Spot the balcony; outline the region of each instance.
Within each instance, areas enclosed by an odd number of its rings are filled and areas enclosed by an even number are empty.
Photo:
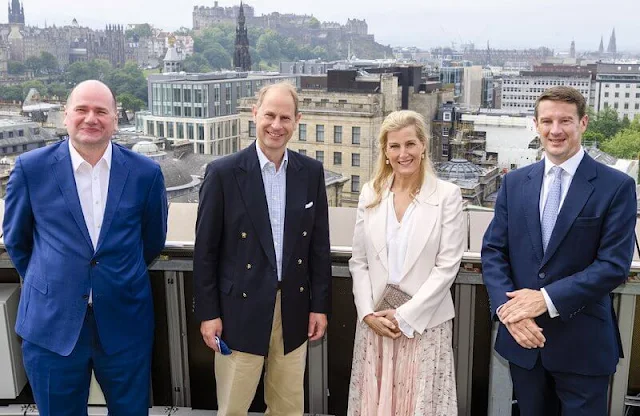
[[[210,415],[216,407],[213,355],[203,343],[199,331],[199,322],[195,319],[192,308],[192,259],[196,205],[172,203],[169,210],[169,230],[167,246],[161,257],[151,266],[152,290],[155,302],[156,328],[152,374],[152,402],[151,415]],[[498,327],[489,320],[487,293],[482,284],[480,257],[481,238],[493,215],[492,211],[465,211],[466,249],[458,276],[452,290],[456,307],[453,342],[456,368],[459,415],[511,415],[512,391],[507,364],[490,347]],[[333,290],[333,313],[326,338],[310,345],[306,381],[306,411],[311,414],[345,415],[346,409],[356,317],[347,262],[350,256],[353,225],[355,221],[355,208],[330,208]],[[636,253],[629,282],[615,290],[614,303],[618,316],[625,356],[620,362],[610,385],[610,415],[622,415],[636,400],[630,394],[640,393],[640,337],[632,337],[640,327],[635,316],[639,308],[635,297],[640,294],[640,261]],[[0,415],[38,414],[23,406],[34,402],[28,386],[16,400],[0,400]],[[18,276],[5,252],[0,258],[0,283],[19,282]],[[264,412],[262,388],[260,384],[251,412]],[[90,415],[106,415],[106,407],[90,407]]]

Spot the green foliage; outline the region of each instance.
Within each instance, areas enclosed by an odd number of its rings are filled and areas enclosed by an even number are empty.
[[[231,69],[231,57],[229,53],[219,44],[215,44],[205,50],[203,54],[210,67],[215,70],[226,69]]]
[[[148,99],[147,81],[142,71],[140,70],[135,62],[127,62],[123,68],[114,70],[107,74],[104,81],[112,90],[116,96],[121,94],[128,93],[146,103]]]
[[[619,158],[630,159],[636,159],[640,158],[640,117],[636,117],[634,121],[630,122],[628,127],[619,131],[613,138],[607,141],[600,146],[600,149],[607,153]]]
[[[8,73],[11,75],[20,75],[24,74],[27,68],[26,67],[22,62],[14,61],[8,61],[7,68]]]
[[[623,121],[619,120],[617,112],[614,108],[609,107],[604,109],[596,114],[593,113],[593,111],[589,111],[590,120],[587,131],[585,133],[584,137],[597,137],[605,141],[614,137],[620,130],[624,128],[624,124]]]
[[[48,97],[56,97],[60,100],[64,100],[68,97],[69,90],[65,84],[61,82],[54,82],[47,85],[48,93]]]
[[[29,92],[31,88],[35,88],[41,96],[48,96],[48,90],[44,83],[40,80],[30,80],[21,84],[22,92],[22,100],[24,100]]]
[[[320,28],[320,22],[317,18],[313,17],[311,17],[308,23],[310,28],[316,29]]]
[[[212,70],[206,58],[201,54],[195,54],[190,56],[189,56],[183,61],[182,66],[184,71],[192,73],[201,73],[213,71]]]
[[[124,111],[130,110],[135,112],[140,110],[141,108],[145,107],[145,102],[131,94],[126,92],[116,96],[117,100],[121,105]]]
[[[40,56],[32,56],[26,59],[24,63],[25,67],[29,70],[35,75],[49,75],[57,73],[59,70],[59,65],[56,57],[50,53],[42,51]]]
[[[144,37],[152,37],[152,29],[149,23],[145,23],[143,24],[138,24],[135,28],[126,30],[125,33],[125,37],[128,39],[133,39],[134,37],[138,37],[138,39]]]
[[[0,85],[0,96],[2,101],[20,101],[20,102],[24,100],[25,96],[23,96],[22,89],[21,85]]]

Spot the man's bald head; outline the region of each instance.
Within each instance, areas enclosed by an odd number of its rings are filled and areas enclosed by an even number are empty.
[[[70,93],[67,99],[66,106],[68,109],[72,105],[72,101],[74,94],[77,90],[85,88],[92,87],[100,89],[104,88],[111,96],[113,100],[113,110],[117,112],[117,103],[115,95],[111,89],[107,85],[102,82],[98,80],[86,80],[76,85]]]

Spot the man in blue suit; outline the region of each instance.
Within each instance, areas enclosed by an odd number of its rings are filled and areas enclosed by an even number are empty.
[[[300,118],[296,89],[291,85],[282,83],[266,86],[259,92],[257,103],[253,109],[257,140],[247,148],[208,165],[200,193],[194,256],[195,312],[201,323],[201,333],[206,344],[215,351],[215,369],[219,416],[246,416],[259,382],[263,367],[266,362],[265,395],[268,415],[287,416],[302,415],[304,408],[304,377],[308,339],[313,341],[323,337],[330,308],[331,274],[327,200],[322,163],[286,149]],[[233,351],[231,355],[221,355],[214,339],[220,336]]]
[[[150,366],[154,326],[152,297],[147,267],[165,246],[167,206],[163,176],[159,166],[151,160],[112,143],[111,138],[117,126],[117,114],[115,98],[107,86],[97,81],[84,81],[71,92],[65,110],[65,123],[69,136],[68,140],[23,154],[17,159],[7,187],[3,228],[6,248],[23,282],[16,326],[16,331],[23,339],[22,347],[25,367],[40,415],[86,415],[92,369],[105,396],[110,415],[117,416],[148,415]]]
[[[489,294],[491,315],[501,322],[495,345],[495,350],[509,362],[515,394],[522,416],[577,415],[606,415],[608,382],[622,353],[616,318],[613,312],[610,292],[627,279],[633,254],[636,217],[635,185],[632,178],[592,159],[581,148],[581,138],[588,125],[585,100],[577,90],[567,87],[554,87],[544,92],[535,103],[535,123],[546,155],[542,161],[506,174],[496,202],[494,217],[484,237],[482,252],[483,278]]]

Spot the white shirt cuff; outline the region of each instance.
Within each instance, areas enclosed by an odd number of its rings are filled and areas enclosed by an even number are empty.
[[[413,338],[414,336],[414,330],[400,315],[396,309],[395,318],[398,323],[399,328],[404,335],[408,338]]]
[[[556,308],[552,301],[547,292],[544,288],[540,289],[543,295],[548,311],[549,314],[551,318],[559,317],[559,313]]]

